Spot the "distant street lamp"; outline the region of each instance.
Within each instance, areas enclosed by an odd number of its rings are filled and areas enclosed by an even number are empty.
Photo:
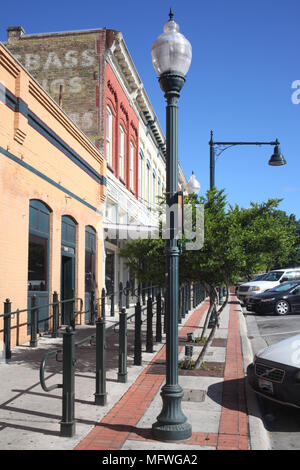
[[[169,209],[178,197],[178,147],[177,143],[178,137],[177,123],[178,113],[177,102],[180,96],[180,91],[185,81],[185,77],[191,64],[192,50],[189,42],[179,31],[179,27],[173,19],[173,13],[170,9],[169,20],[163,28],[164,32],[154,43],[152,47],[152,60],[154,68],[159,78],[159,82],[167,102],[166,113],[166,202]],[[167,304],[166,313],[167,317],[166,340],[166,382],[161,391],[163,405],[162,410],[152,427],[154,438],[165,441],[172,441],[185,440],[191,437],[192,429],[181,409],[181,401],[183,397],[183,391],[178,382],[178,303],[179,281],[178,277],[179,265],[179,252],[178,241],[174,235],[177,231],[176,222],[174,216],[170,221],[170,237],[166,241],[167,275]]]
[[[209,142],[210,150],[210,190],[215,186],[215,147],[219,148],[218,156],[225,150],[233,146],[244,145],[258,145],[256,146],[265,145],[270,145],[274,146],[274,152],[271,157],[268,163],[271,166],[281,166],[286,164],[286,161],[281,153],[279,145],[281,145],[277,139],[271,142],[215,142],[213,139],[213,131],[211,131],[211,138]]]
[[[188,194],[194,194],[198,195],[198,194],[200,191],[200,184],[197,180],[195,175],[193,171],[192,174],[185,187],[185,191],[186,190]]]

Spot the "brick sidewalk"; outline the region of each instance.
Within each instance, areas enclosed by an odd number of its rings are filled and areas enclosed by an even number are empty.
[[[235,308],[235,297],[231,295],[231,302],[230,306],[225,370],[223,388],[223,399],[218,433],[193,432],[190,440],[184,441],[184,445],[195,445],[201,447],[209,446],[219,450],[248,450],[248,435],[246,405],[243,379],[244,379],[241,342],[240,338],[238,312]],[[151,363],[147,366],[134,383],[119,401],[81,442],[76,446],[74,450],[119,450],[127,440],[144,441],[153,442],[151,429],[139,428],[137,424],[149,406],[164,382],[165,376],[161,374],[148,374],[150,367],[157,362],[165,361],[165,345],[155,356]],[[200,307],[194,311],[184,326],[179,329],[179,338],[185,338],[188,333],[192,332],[198,328],[201,320],[208,308],[208,303],[204,302]],[[179,345],[179,352],[184,347]]]

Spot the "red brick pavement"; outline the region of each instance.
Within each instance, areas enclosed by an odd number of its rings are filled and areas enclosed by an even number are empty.
[[[83,440],[77,445],[76,450],[119,450],[127,439],[132,440],[153,441],[151,429],[138,428],[137,424],[149,406],[164,381],[164,375],[146,374],[155,361],[161,361],[165,359],[165,345],[119,401]],[[207,433],[193,432],[191,438],[183,443],[187,445],[212,446],[218,449],[231,450],[248,449],[248,439],[246,406],[243,382],[243,375],[242,355],[238,319],[238,311],[236,311],[235,304],[230,305],[230,320],[226,353],[226,362],[223,392],[223,402],[220,422],[219,433]],[[202,317],[207,309],[209,303],[205,302],[199,308],[195,310],[186,323],[179,331],[179,337],[186,337],[187,333],[193,332],[198,327]],[[180,351],[183,346],[178,346]]]

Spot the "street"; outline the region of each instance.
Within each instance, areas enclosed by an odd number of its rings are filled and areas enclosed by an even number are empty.
[[[264,423],[265,428],[268,432],[273,451],[274,450],[295,450],[300,449],[300,412],[297,408],[285,406],[276,403],[269,400],[258,397],[259,404]],[[300,316],[296,314],[292,314],[284,316],[270,315],[259,315],[252,312],[248,312],[243,305],[243,312],[246,318],[248,337],[251,342],[254,355],[261,349],[276,343],[282,340],[300,333]]]

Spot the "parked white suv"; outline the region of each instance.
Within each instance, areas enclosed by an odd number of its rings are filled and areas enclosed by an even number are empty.
[[[295,268],[291,268],[274,270],[267,273],[262,277],[258,280],[255,280],[239,285],[236,292],[237,296],[242,302],[247,303],[248,299],[256,295],[266,291],[278,285],[282,282],[294,280],[300,280],[300,268],[299,267]]]

